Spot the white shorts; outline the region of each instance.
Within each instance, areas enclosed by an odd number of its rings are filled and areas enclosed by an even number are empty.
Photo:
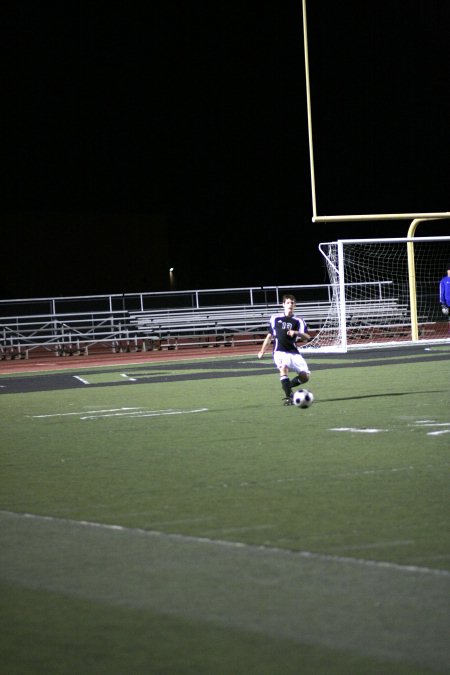
[[[291,370],[295,371],[297,373],[305,373],[310,374],[310,372],[306,362],[302,355],[299,353],[289,353],[280,351],[276,351],[273,353],[273,357],[276,367],[279,369],[284,366]]]

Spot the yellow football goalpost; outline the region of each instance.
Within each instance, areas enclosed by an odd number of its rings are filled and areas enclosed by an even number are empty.
[[[307,27],[306,0],[302,0],[305,67],[306,83],[307,117],[311,182],[313,222],[365,221],[403,219],[416,220],[421,221],[431,219],[441,219],[450,217],[450,212],[408,213],[380,214],[342,215],[321,215],[317,213],[314,159],[312,123],[311,98],[309,62],[308,34]]]
[[[318,213],[316,192],[312,119],[308,38],[306,0],[302,0],[304,51],[306,86],[307,120],[308,132],[312,206],[312,222],[334,222],[400,220],[412,220],[403,243],[406,243],[409,291],[409,298],[411,331],[410,340],[415,341],[419,340],[419,324],[417,304],[417,295],[414,246],[419,240],[414,236],[418,224],[425,221],[438,220],[450,218],[450,212],[396,213],[388,213],[349,215],[325,215]],[[347,346],[347,334],[346,327],[341,324],[347,321],[346,303],[343,276],[343,267],[340,268],[329,259],[327,260],[329,272],[334,270],[338,276],[334,280],[339,282],[340,289],[339,298],[341,306],[339,310],[340,321],[341,347],[342,345],[342,331],[344,336],[343,340],[345,350]],[[440,237],[434,239],[447,242],[450,237]],[[342,252],[342,246],[338,246],[336,250]],[[327,256],[321,248],[322,255]],[[429,241],[434,238],[425,238]],[[399,244],[401,240],[396,240]]]

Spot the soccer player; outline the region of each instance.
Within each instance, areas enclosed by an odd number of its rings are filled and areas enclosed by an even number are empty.
[[[273,360],[280,374],[280,380],[284,395],[283,400],[283,405],[292,405],[292,388],[306,383],[310,377],[309,369],[297,346],[297,341],[308,341],[312,339],[308,332],[307,323],[300,317],[295,316],[296,298],[291,294],[285,294],[282,299],[283,311],[271,316],[269,330],[258,354],[259,359],[263,358],[266,349],[270,342],[274,339],[273,354]],[[297,373],[293,379],[289,380],[289,369]]]
[[[450,302],[450,262],[447,268],[447,275],[443,277],[440,281],[439,286],[439,296],[441,305],[442,313],[445,317],[449,315]]]

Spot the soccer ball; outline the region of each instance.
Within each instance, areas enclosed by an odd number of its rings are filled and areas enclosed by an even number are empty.
[[[309,391],[305,389],[299,389],[294,393],[293,397],[293,401],[294,405],[300,408],[306,408],[311,406],[314,400],[314,395]]]

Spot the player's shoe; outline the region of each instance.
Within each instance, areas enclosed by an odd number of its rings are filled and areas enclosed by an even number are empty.
[[[291,396],[287,397],[285,397],[282,399],[284,407],[285,406],[289,406],[293,405],[293,397],[291,393]]]

